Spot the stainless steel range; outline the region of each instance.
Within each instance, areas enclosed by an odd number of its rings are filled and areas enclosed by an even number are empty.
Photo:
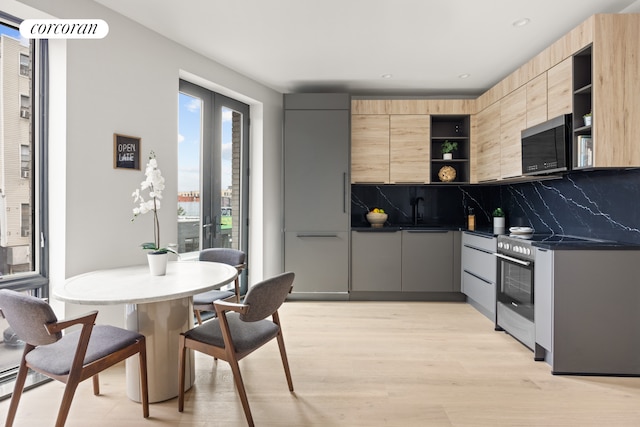
[[[521,235],[500,235],[497,239],[498,283],[497,288],[496,329],[506,331],[534,351],[535,348],[534,305],[535,301],[534,288],[534,277],[535,251],[534,242],[574,242],[583,241],[587,239],[551,234],[523,234]]]

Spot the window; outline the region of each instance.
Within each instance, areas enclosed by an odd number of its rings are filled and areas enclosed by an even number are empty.
[[[30,74],[30,57],[28,54],[20,53],[20,75],[28,77]]]
[[[21,237],[29,237],[31,228],[31,208],[29,204],[22,204],[21,209]]]
[[[21,174],[21,178],[26,179],[30,179],[31,161],[31,156],[30,149],[28,145],[20,145],[20,154]]]
[[[30,117],[31,104],[30,97],[26,95],[20,95],[20,117],[25,119],[29,119]]]
[[[46,207],[47,181],[43,178],[46,174],[46,116],[44,107],[47,103],[46,77],[47,40],[38,41],[21,38],[18,30],[19,20],[0,11],[0,102],[3,112],[0,128],[0,274],[2,278],[0,288],[9,288],[42,298],[48,298],[47,277],[47,247],[46,240],[47,222]],[[24,342],[13,332],[4,319],[0,319],[0,399],[11,393]],[[27,386],[36,384],[43,380],[41,376],[30,374]]]

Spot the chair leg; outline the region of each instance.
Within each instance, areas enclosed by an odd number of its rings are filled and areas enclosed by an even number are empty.
[[[237,360],[233,354],[229,359],[229,363],[231,367],[236,385],[239,395],[249,426],[251,427],[255,426],[253,420],[249,405],[248,400]]]
[[[201,317],[200,312],[199,310],[194,310],[195,314],[197,319],[198,325],[202,325],[202,321]]]
[[[8,413],[6,418],[5,427],[11,427],[13,424],[16,415],[19,402],[22,394],[28,371],[25,360],[24,361],[24,355],[21,361],[16,379]],[[24,354],[28,352],[26,348]]]
[[[79,383],[78,384],[77,378],[73,378],[69,377],[67,382],[63,396],[55,426],[58,427],[64,427],[70,408],[75,392]]]
[[[237,276],[234,283],[235,287],[235,295],[236,303],[240,303],[241,298],[240,291],[239,280]]]
[[[180,335],[179,338],[179,378],[178,411],[183,413],[184,407],[184,396],[185,374],[185,360],[186,356],[185,339],[186,339],[184,335]]]
[[[141,397],[143,409],[143,417],[148,419],[149,415],[149,408],[148,385],[147,365],[146,350],[146,341],[144,338],[140,341],[139,356],[140,371],[141,393]]]
[[[288,360],[285,347],[282,331],[280,331],[277,336],[277,339],[282,360],[283,365],[285,372],[289,389],[292,393],[294,391]]]
[[[93,387],[93,391],[96,396],[100,394],[99,378],[98,374],[96,374],[92,377]]]

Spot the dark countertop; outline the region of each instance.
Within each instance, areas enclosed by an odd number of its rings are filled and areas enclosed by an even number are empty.
[[[559,242],[532,242],[532,246],[544,249],[557,251],[558,250],[640,250],[640,245],[630,243],[610,241],[587,240],[585,241]]]
[[[493,227],[483,227],[473,230],[469,230],[462,226],[450,225],[418,225],[408,224],[386,225],[380,228],[373,228],[369,224],[365,225],[352,226],[350,230],[360,232],[381,232],[414,231],[434,232],[457,231],[462,231],[484,237],[497,237],[499,234],[494,233]],[[640,250],[640,245],[631,243],[601,240],[584,238],[585,240],[581,241],[549,242],[532,242],[532,246],[550,250]]]
[[[386,224],[382,227],[378,228],[374,228],[368,225],[354,226],[350,227],[352,231],[365,232],[385,232],[408,231],[416,231],[435,232],[458,231],[462,230],[462,228],[458,226],[448,225],[438,225],[428,224],[420,225],[406,224],[388,225]]]
[[[402,224],[395,225],[386,225],[381,228],[373,228],[369,225],[355,225],[351,227],[351,231],[366,232],[381,232],[410,231],[414,230],[417,231],[429,231],[433,232],[442,231],[462,231],[478,235],[484,237],[495,237],[499,235],[495,234],[492,227],[483,227],[473,230],[468,230],[465,226],[449,225],[424,225]]]

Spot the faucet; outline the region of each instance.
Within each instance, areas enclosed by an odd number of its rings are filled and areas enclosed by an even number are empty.
[[[420,215],[419,217],[419,205],[420,201],[424,202],[424,198],[422,197],[418,197],[414,199],[413,206],[413,224],[417,226]]]

